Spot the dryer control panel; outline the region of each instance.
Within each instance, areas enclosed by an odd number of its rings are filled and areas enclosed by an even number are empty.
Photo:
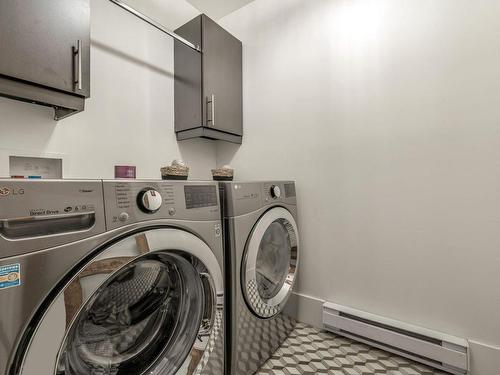
[[[283,204],[290,205],[296,205],[296,198],[295,183],[292,181],[265,181],[263,182],[220,182],[221,193],[224,199],[224,215],[232,217],[241,215],[255,211],[263,207]]]
[[[271,204],[277,202],[282,202],[290,204],[294,204],[296,196],[295,187],[295,182],[279,182],[266,182],[262,183],[263,189],[264,204]]]
[[[159,219],[167,219],[209,221],[219,219],[219,203],[216,183],[210,182],[158,181],[142,181],[111,180],[103,182],[105,208],[106,212],[106,224],[108,229],[112,229],[137,222]]]

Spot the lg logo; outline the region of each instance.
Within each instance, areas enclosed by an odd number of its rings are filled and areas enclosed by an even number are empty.
[[[11,195],[15,196],[16,195],[24,195],[25,192],[24,189],[12,189],[5,187],[0,187],[0,197],[3,197]]]

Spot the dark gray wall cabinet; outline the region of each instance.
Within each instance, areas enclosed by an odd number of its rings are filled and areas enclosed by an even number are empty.
[[[0,0],[0,95],[6,97],[48,106],[54,107],[56,121],[84,109],[84,101],[90,94],[90,9],[89,0]]]
[[[175,128],[178,140],[200,137],[227,141],[241,144],[243,132],[242,105],[242,43],[216,23],[205,15],[200,15],[179,28],[175,32],[196,45],[201,46],[202,54],[175,40]]]

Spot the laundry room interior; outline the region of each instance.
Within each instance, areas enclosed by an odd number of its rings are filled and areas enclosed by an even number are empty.
[[[500,43],[500,1],[486,0],[0,0],[0,375],[291,375],[295,374],[500,375]]]

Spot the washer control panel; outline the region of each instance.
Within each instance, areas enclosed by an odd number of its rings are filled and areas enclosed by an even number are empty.
[[[208,182],[204,183],[179,181],[142,181],[110,180],[103,182],[104,198],[106,213],[106,228],[111,229],[143,221],[161,219],[196,220],[219,220],[219,204],[216,183]]]

